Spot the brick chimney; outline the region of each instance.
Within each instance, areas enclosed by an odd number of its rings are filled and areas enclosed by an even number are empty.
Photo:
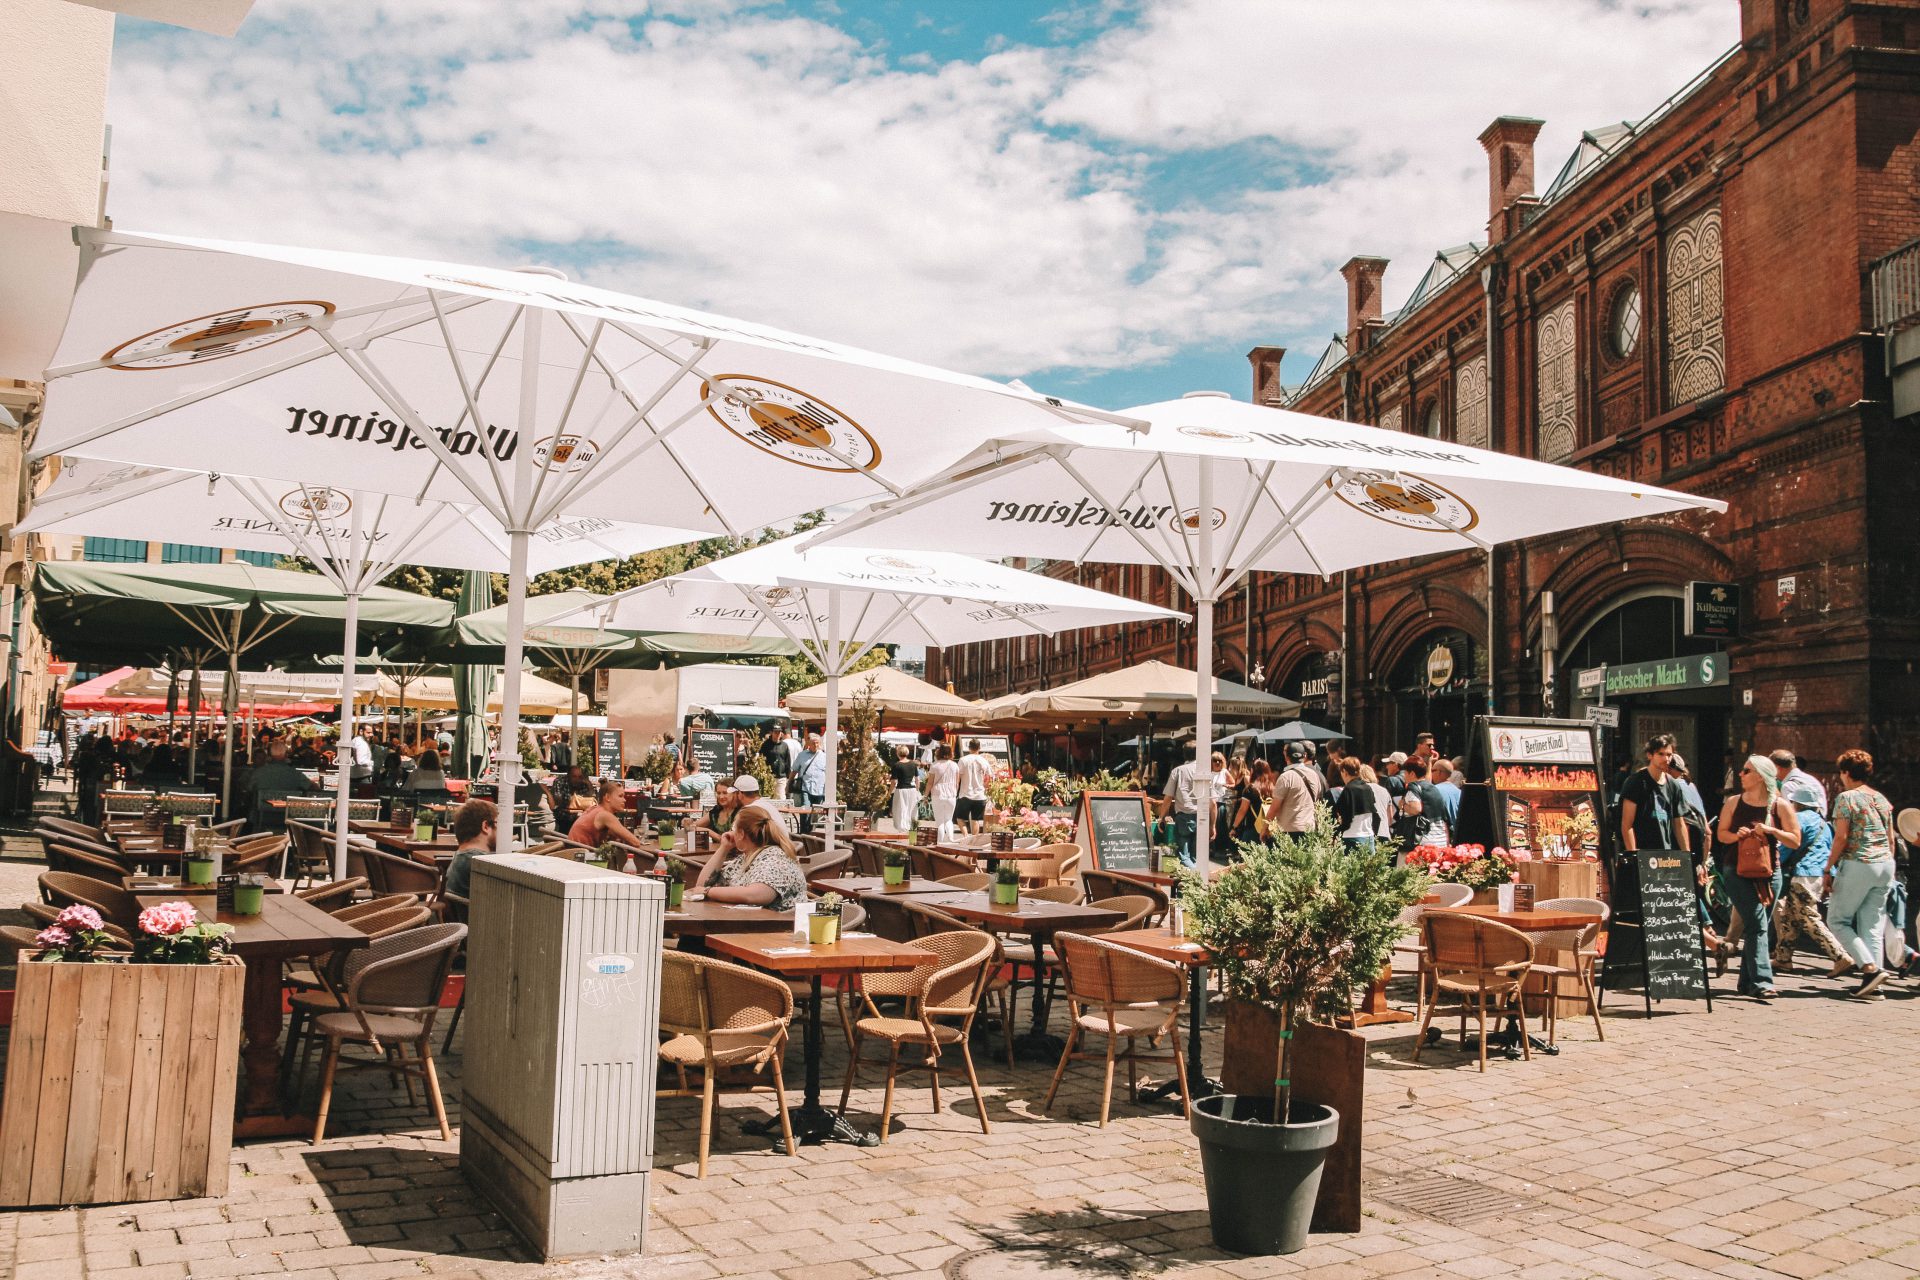
[[[1508,211],[1533,195],[1534,179],[1534,142],[1544,122],[1537,118],[1499,117],[1483,131],[1478,140],[1488,154],[1490,187],[1488,235],[1489,244],[1501,243],[1516,228]]]
[[[1246,355],[1252,369],[1252,403],[1278,406],[1281,402],[1280,367],[1285,354],[1285,347],[1255,346]]]
[[[1388,262],[1385,258],[1357,256],[1348,261],[1340,270],[1348,285],[1347,306],[1347,346],[1349,354],[1356,354],[1364,349],[1362,331],[1369,326],[1378,326],[1382,319],[1381,284]]]

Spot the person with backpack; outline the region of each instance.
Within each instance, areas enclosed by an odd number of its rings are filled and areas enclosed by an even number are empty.
[[[1774,916],[1775,939],[1772,965],[1776,972],[1790,971],[1795,942],[1806,935],[1824,952],[1836,972],[1843,971],[1853,963],[1821,915],[1822,880],[1832,843],[1832,830],[1820,811],[1820,797],[1814,789],[1796,781],[1790,774],[1781,794],[1793,805],[1801,836],[1801,846],[1783,857],[1784,886],[1776,904]]]
[[[1273,797],[1266,816],[1273,834],[1298,835],[1314,830],[1317,819],[1316,807],[1326,794],[1325,779],[1310,761],[1310,750],[1304,742],[1288,742],[1283,750],[1287,763],[1275,779]]]
[[[1400,775],[1405,781],[1405,790],[1397,800],[1398,816],[1393,825],[1393,833],[1404,848],[1417,845],[1446,846],[1452,844],[1444,794],[1427,779],[1428,765],[1424,758],[1417,754],[1408,757],[1401,766]]]

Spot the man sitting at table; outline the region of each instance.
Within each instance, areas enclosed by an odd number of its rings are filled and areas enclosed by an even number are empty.
[[[472,799],[463,803],[455,813],[452,824],[458,847],[445,875],[445,892],[463,899],[470,897],[470,863],[474,856],[494,852],[497,811],[494,802],[483,799]]]
[[[574,822],[566,837],[573,842],[595,849],[607,840],[644,848],[643,842],[621,822],[618,816],[622,809],[624,798],[624,783],[616,779],[607,779],[600,782],[597,802],[580,814]]]
[[[250,781],[253,794],[252,827],[256,830],[272,829],[283,825],[283,820],[268,802],[278,799],[283,800],[289,796],[314,792],[319,788],[309,777],[290,763],[288,746],[285,739],[275,738],[268,749],[268,759],[253,768]]]

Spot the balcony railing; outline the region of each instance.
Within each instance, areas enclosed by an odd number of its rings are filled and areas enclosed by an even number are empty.
[[[1886,333],[1920,319],[1920,238],[1871,263],[1869,269],[1874,331]]]

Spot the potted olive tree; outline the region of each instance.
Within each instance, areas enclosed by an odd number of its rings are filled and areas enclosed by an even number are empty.
[[[1209,885],[1187,875],[1180,888],[1188,936],[1205,946],[1230,998],[1270,1011],[1280,1031],[1271,1092],[1261,1096],[1222,1094],[1194,1103],[1190,1124],[1200,1143],[1214,1240],[1223,1250],[1264,1255],[1295,1252],[1304,1246],[1328,1149],[1337,1138],[1340,1116],[1330,1107],[1294,1101],[1291,1080],[1294,1032],[1311,1017],[1329,1019],[1351,1009],[1351,996],[1379,974],[1403,930],[1398,915],[1427,891],[1428,877],[1417,869],[1393,866],[1387,852],[1358,853],[1344,848],[1324,807],[1313,832],[1240,845],[1241,857]]]

